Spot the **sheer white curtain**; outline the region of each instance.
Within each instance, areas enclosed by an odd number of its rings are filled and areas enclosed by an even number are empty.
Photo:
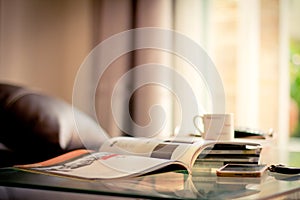
[[[174,30],[191,38],[194,42],[199,44],[204,41],[203,22],[205,22],[203,12],[205,9],[204,1],[191,0],[187,2],[183,0],[171,1],[165,1],[157,0],[151,1],[139,0],[137,1],[122,1],[101,1],[101,5],[98,10],[98,16],[101,20],[100,24],[98,37],[102,41],[117,32],[132,28],[143,28],[150,27],[161,28],[167,30]],[[192,66],[171,52],[157,49],[146,49],[137,50],[121,56],[111,64],[104,77],[100,80],[97,92],[98,101],[96,101],[97,113],[100,123],[113,136],[124,134],[116,122],[111,110],[111,96],[117,81],[127,72],[132,69],[140,66],[149,64],[167,66],[165,67],[174,68],[195,86],[204,84],[198,81],[199,77],[193,77]],[[149,84],[141,87],[134,91],[130,105],[124,105],[124,100],[121,94],[118,98],[123,107],[130,106],[131,112],[129,116],[124,110],[120,110],[119,114],[124,116],[125,119],[132,117],[137,125],[144,127],[151,123],[150,113],[152,106],[158,105],[163,108],[166,116],[166,122],[159,133],[151,136],[162,137],[173,135],[179,123],[180,113],[173,92],[159,84]],[[149,74],[145,73],[137,76],[133,74],[131,82],[123,87],[124,92],[128,92],[138,81],[149,77]],[[151,74],[157,79],[164,79],[171,83],[173,78],[171,74],[159,72],[161,73]],[[196,92],[199,99],[204,99],[202,103],[207,104],[207,96],[203,97],[205,88],[199,88]],[[145,133],[132,129],[130,135],[137,136],[150,136]],[[174,84],[171,89],[180,89],[180,85]],[[118,26],[120,17],[122,17],[122,25]],[[189,104],[192,102],[178,102],[182,104]],[[117,22],[113,26],[112,22]],[[170,39],[170,45],[173,45]],[[194,129],[192,126],[190,130]]]

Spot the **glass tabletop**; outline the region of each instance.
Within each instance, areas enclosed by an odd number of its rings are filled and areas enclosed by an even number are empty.
[[[294,199],[300,198],[300,175],[285,175],[273,173],[268,171],[261,177],[254,178],[240,177],[218,177],[213,170],[209,171],[194,172],[190,175],[182,172],[182,171],[153,174],[128,179],[108,180],[85,180],[40,174],[24,171],[14,168],[4,168],[0,170],[0,186],[7,188],[23,188],[47,191],[58,191],[70,194],[79,194],[100,195],[114,197],[120,197],[154,199],[242,199],[259,199],[278,198],[283,196],[292,195]]]

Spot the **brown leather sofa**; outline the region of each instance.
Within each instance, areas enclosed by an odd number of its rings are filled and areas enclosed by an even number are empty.
[[[74,149],[80,148],[84,148],[85,146],[78,135],[73,117],[73,113],[72,106],[61,100],[31,90],[26,88],[10,84],[0,83],[0,163],[0,167],[9,166],[16,164],[32,163],[42,161],[53,157]],[[87,138],[91,138],[90,142],[94,142],[96,147],[101,145],[105,137],[98,137],[97,132],[99,130],[97,124],[86,115],[81,113],[81,117],[85,119],[85,125],[81,131],[85,133]],[[81,111],[75,110],[77,112]]]

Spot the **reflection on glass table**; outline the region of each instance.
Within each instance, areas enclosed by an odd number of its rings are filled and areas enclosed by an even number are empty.
[[[299,176],[277,176],[266,171],[264,176],[256,178],[216,177],[215,173],[208,172],[194,173],[193,176],[179,172],[170,172],[150,175],[127,179],[122,179],[111,181],[103,180],[99,181],[83,180],[54,176],[50,176],[42,174],[33,174],[29,172],[19,171],[8,168],[0,171],[0,185],[5,186],[0,190],[1,196],[10,199],[15,198],[17,193],[21,194],[22,188],[35,189],[31,194],[31,199],[37,199],[41,196],[34,196],[37,191],[46,191],[50,193],[56,191],[64,192],[64,196],[73,196],[76,192],[80,198],[85,195],[90,197],[99,195],[104,196],[139,198],[180,199],[249,199],[272,198],[288,195],[295,195],[296,191],[300,190],[300,180]],[[62,193],[57,193],[57,198],[62,196]]]
[[[206,171],[193,171],[192,175],[185,173],[187,171],[178,171],[161,173],[131,178],[127,178],[112,180],[85,180],[77,178],[54,176],[38,173],[34,173],[14,168],[5,168],[0,170],[0,198],[5,199],[39,199],[42,197],[56,198],[89,199],[106,198],[110,199],[115,198],[163,199],[248,199],[262,199],[285,198],[296,199],[300,198],[300,175],[284,175],[267,171],[260,177],[255,178],[245,177],[218,177],[213,169]],[[269,162],[277,163],[281,162],[282,158],[290,158],[290,153],[265,149],[265,155],[261,158],[265,159],[266,164],[270,164]],[[283,156],[280,159],[279,155]],[[266,159],[271,157],[271,160]]]

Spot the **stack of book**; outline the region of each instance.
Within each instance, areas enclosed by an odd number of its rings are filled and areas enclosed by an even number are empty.
[[[235,143],[237,144],[227,143],[218,143],[204,149],[201,153],[196,160],[194,165],[194,169],[214,169],[219,168],[225,165],[230,163],[239,164],[258,164],[260,160],[260,155],[262,148],[260,145],[251,143],[247,144],[243,144]]]

